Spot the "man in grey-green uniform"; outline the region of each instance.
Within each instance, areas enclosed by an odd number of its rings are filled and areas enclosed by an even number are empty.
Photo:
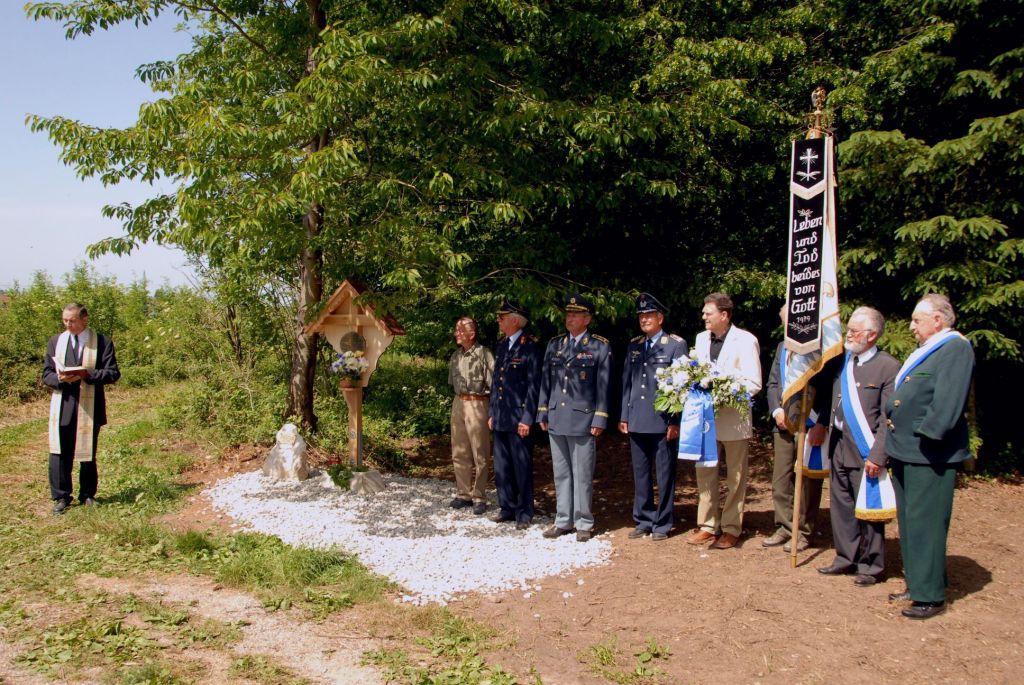
[[[913,604],[901,612],[906,618],[927,619],[944,612],[947,582],[946,567],[946,543],[952,510],[956,473],[963,461],[969,457],[966,409],[975,360],[971,344],[953,328],[955,315],[949,299],[940,294],[927,294],[916,304],[909,327],[920,345],[908,358],[897,374],[894,391],[885,406],[888,434],[885,447],[892,469],[907,590],[889,595],[890,600],[910,600]]]
[[[485,490],[488,479],[488,467],[491,457],[491,446],[488,425],[488,411],[494,363],[494,356],[491,350],[477,343],[477,323],[470,317],[462,317],[456,322],[454,334],[458,347],[451,356],[449,367],[449,384],[455,389],[451,414],[451,445],[457,493],[450,506],[456,509],[472,506],[474,515],[482,515],[486,510]]]

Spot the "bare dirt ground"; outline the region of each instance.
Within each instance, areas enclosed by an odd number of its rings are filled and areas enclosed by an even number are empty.
[[[454,612],[483,622],[510,636],[510,646],[485,656],[530,683],[538,676],[547,685],[618,682],[661,683],[809,683],[839,680],[846,683],[1020,683],[1024,662],[1021,634],[1024,611],[1024,578],[1019,571],[1024,530],[1024,489],[1018,484],[968,480],[957,491],[948,549],[949,609],[944,615],[919,623],[901,617],[901,605],[887,602],[887,593],[903,590],[896,523],[887,526],[887,582],[868,588],[855,587],[850,576],[825,577],[815,571],[833,559],[828,529],[827,489],[821,517],[824,534],[800,558],[796,570],[780,548],[764,549],[760,541],[774,530],[770,491],[770,449],[752,442],[751,473],[745,520],[746,534],[736,549],[720,551],[687,545],[684,538],[695,518],[696,496],[692,466],[682,464],[676,500],[677,525],[668,541],[627,540],[631,524],[632,477],[627,443],[621,436],[607,435],[599,445],[594,504],[598,531],[612,539],[616,551],[610,564],[564,577],[537,580],[542,589],[526,599],[521,592],[469,597],[452,604]],[[243,452],[198,468],[188,475],[193,484],[211,483],[232,472],[252,470],[259,463]],[[167,523],[181,528],[228,524],[198,495]],[[539,509],[551,511],[554,501],[548,450],[536,449],[535,474]],[[435,441],[414,460],[424,473],[450,474],[445,443]],[[655,675],[637,676],[637,656],[650,640],[671,652],[644,665]]]
[[[366,638],[345,634],[338,624],[310,624],[302,621],[297,612],[267,612],[260,602],[243,592],[223,588],[210,580],[184,576],[164,576],[127,579],[84,576],[78,580],[81,587],[117,595],[133,595],[160,605],[182,607],[204,618],[238,626],[242,637],[227,653],[210,650],[199,650],[209,669],[208,682],[225,682],[233,679],[228,674],[232,659],[242,655],[272,655],[276,662],[310,682],[329,682],[338,685],[374,685],[382,682],[373,668],[360,665],[362,653],[378,646]]]

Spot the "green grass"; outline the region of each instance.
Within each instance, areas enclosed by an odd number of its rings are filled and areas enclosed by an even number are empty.
[[[260,655],[247,655],[236,660],[230,668],[233,674],[264,685],[299,685],[310,681],[299,678],[290,670],[274,663],[271,658]]]
[[[632,654],[632,662],[624,655],[618,641],[613,637],[591,646],[577,658],[585,664],[590,672],[610,682],[620,685],[660,685],[666,682],[666,674],[656,666],[657,662],[667,659],[671,654],[669,649],[657,643],[654,638],[650,638]]]
[[[412,685],[513,685],[519,681],[499,666],[490,666],[481,655],[482,651],[501,648],[506,645],[494,630],[482,624],[458,617],[446,609],[431,609],[423,613],[427,635],[413,640],[417,649],[414,655],[407,649],[400,647],[372,650],[364,654],[364,661],[382,668],[386,682],[405,683]],[[542,682],[537,678],[533,683],[537,685]]]
[[[191,654],[196,649],[230,651],[240,635],[240,628],[194,617],[187,608],[156,605],[131,596],[117,603],[105,595],[80,589],[78,576],[137,577],[155,573],[207,575],[224,585],[252,591],[267,604],[299,607],[307,617],[317,621],[361,603],[380,601],[392,584],[366,570],[355,558],[337,551],[293,548],[270,536],[247,533],[231,535],[192,530],[172,533],[158,518],[179,508],[191,490],[177,482],[193,458],[175,450],[176,440],[187,440],[185,435],[153,420],[164,397],[176,388],[161,390],[110,392],[108,410],[115,423],[102,431],[97,459],[100,469],[99,507],[75,507],[61,517],[50,516],[46,478],[46,418],[33,418],[0,428],[0,467],[10,479],[0,517],[0,621],[17,656],[17,664],[58,680],[73,679],[86,668],[90,678],[110,683],[142,683],[167,684],[194,682],[207,668]],[[262,683],[303,682],[264,657],[244,657],[234,662],[238,676]]]

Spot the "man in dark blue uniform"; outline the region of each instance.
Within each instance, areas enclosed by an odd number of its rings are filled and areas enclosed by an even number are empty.
[[[590,333],[588,329],[594,309],[592,302],[577,293],[565,298],[566,334],[554,337],[547,345],[543,361],[537,421],[549,434],[556,491],[557,511],[554,524],[543,532],[545,537],[553,538],[576,530],[577,541],[584,542],[591,538],[594,522],[591,505],[593,477],[596,460],[596,439],[607,426],[611,354],[610,345],[607,339]]]
[[[528,321],[528,312],[517,302],[511,302],[506,298],[497,312],[499,328],[504,337],[497,342],[495,352],[495,367],[490,398],[488,426],[493,431],[493,445],[494,471],[500,511],[491,520],[498,523],[514,521],[517,529],[526,529],[531,523],[534,512],[532,446],[530,440],[530,430],[536,414],[540,381],[540,351],[537,339],[523,331]]]
[[[637,527],[627,536],[633,540],[651,534],[653,540],[666,540],[673,524],[673,505],[677,466],[676,449],[679,432],[680,414],[669,415],[655,410],[654,403],[657,387],[656,370],[668,367],[674,360],[686,355],[688,346],[684,339],[676,335],[666,335],[663,330],[664,316],[667,310],[652,294],[641,293],[636,302],[639,324],[643,334],[632,339],[628,345],[624,364],[621,412],[619,431],[629,435],[634,477],[634,494],[633,517]],[[657,479],[659,500],[656,506],[652,479],[652,466]]]

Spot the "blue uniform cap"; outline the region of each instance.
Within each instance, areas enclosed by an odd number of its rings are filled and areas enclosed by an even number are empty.
[[[579,293],[572,293],[565,298],[565,303],[564,308],[565,312],[574,312],[594,314],[594,306],[592,302]]]
[[[636,313],[639,314],[650,312],[659,312],[663,314],[667,313],[667,308],[655,297],[649,293],[644,292],[637,297],[636,304]]]
[[[529,320],[528,310],[517,301],[511,301],[506,297],[497,311],[498,315],[507,314],[518,314]]]

